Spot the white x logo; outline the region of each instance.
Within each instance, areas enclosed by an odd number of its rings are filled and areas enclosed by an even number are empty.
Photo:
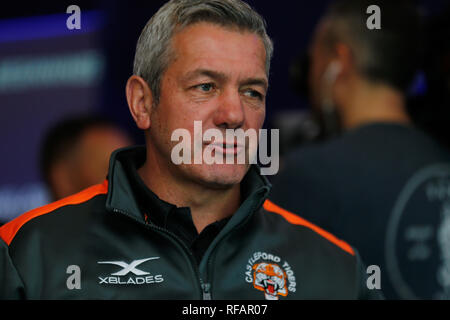
[[[151,273],[147,272],[137,269],[136,267],[145,262],[151,260],[155,260],[160,258],[158,257],[151,257],[149,258],[142,259],[138,260],[135,260],[128,264],[122,261],[102,261],[97,263],[100,264],[110,264],[117,265],[123,268],[123,269],[115,273],[110,274],[116,276],[123,276],[131,272],[137,276],[141,276],[150,274]]]

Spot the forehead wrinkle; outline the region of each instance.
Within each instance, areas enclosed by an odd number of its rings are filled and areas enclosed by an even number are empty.
[[[197,69],[189,72],[184,76],[180,79],[187,82],[201,76],[205,76],[220,82],[227,82],[230,78],[229,76],[222,72],[210,70],[201,68],[202,69]],[[249,77],[238,81],[239,86],[254,85],[260,86],[266,90],[268,89],[268,82],[266,78],[253,77]]]
[[[197,77],[204,76],[217,80],[221,81],[225,81],[229,79],[229,78],[225,73],[217,71],[202,68],[191,71],[189,71],[186,75],[182,77],[182,80],[188,81],[193,79]]]
[[[260,86],[266,90],[268,89],[268,81],[264,78],[256,78],[250,77],[252,78],[247,78],[240,81],[239,84],[241,86],[251,86],[253,85]]]

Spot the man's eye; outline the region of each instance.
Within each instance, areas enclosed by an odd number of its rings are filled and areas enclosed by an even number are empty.
[[[261,100],[263,99],[263,95],[259,92],[255,90],[254,90],[249,89],[244,92],[245,95],[251,98],[256,98]]]
[[[196,86],[196,88],[197,88],[204,92],[209,92],[213,90],[214,88],[214,84],[210,83],[204,83],[206,84],[201,84]]]

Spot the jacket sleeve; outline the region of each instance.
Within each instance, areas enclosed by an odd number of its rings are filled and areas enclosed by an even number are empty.
[[[358,252],[355,250],[356,261],[357,275],[357,300],[383,300],[385,299],[381,289],[381,271],[379,268],[372,271],[372,268],[367,269]]]
[[[5,242],[0,238],[0,300],[13,299],[22,299],[24,291],[24,286],[22,281],[13,263],[9,253],[9,248]]]

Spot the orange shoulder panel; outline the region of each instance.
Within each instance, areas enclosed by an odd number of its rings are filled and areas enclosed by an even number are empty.
[[[34,209],[23,214],[2,226],[0,229],[0,237],[9,245],[21,227],[29,221],[36,217],[49,213],[61,207],[68,205],[73,205],[82,203],[87,201],[97,195],[102,194],[106,194],[108,189],[108,181],[106,180],[101,184],[95,185],[88,188],[78,193],[41,207]]]
[[[292,224],[305,226],[339,247],[343,250],[351,254],[351,255],[355,255],[354,251],[350,245],[343,241],[337,238],[333,235],[317,226],[302,218],[280,207],[273,203],[269,200],[266,200],[263,205],[264,209],[270,212],[278,214],[284,217],[288,222]]]

